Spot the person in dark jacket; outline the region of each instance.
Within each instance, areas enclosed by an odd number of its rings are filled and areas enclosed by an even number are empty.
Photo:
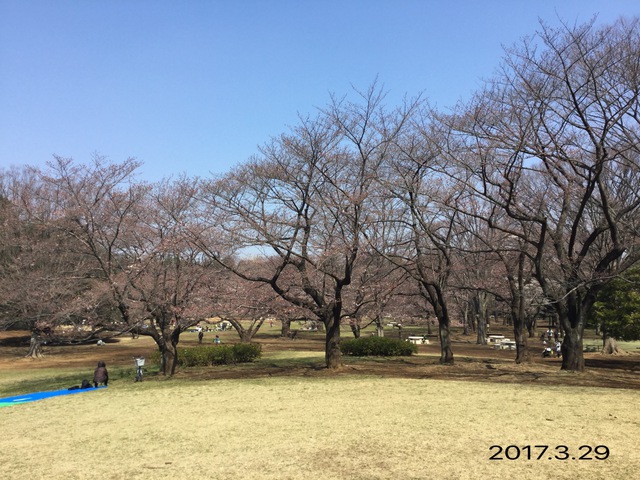
[[[93,382],[96,389],[100,383],[104,384],[104,386],[108,386],[108,372],[104,361],[99,361],[97,367],[94,372],[94,377]]]

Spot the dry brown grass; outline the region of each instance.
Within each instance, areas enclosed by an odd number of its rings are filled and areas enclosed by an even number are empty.
[[[378,361],[348,360],[349,366],[336,375],[319,368],[323,354],[313,343],[265,341],[265,358],[260,364],[183,372],[171,381],[153,379],[137,385],[128,378],[115,379],[107,390],[51,399],[0,409],[0,452],[0,479],[60,478],[153,479],[159,478],[268,479],[425,479],[572,478],[589,479],[636,478],[640,462],[636,447],[640,415],[635,362],[614,370],[592,369],[581,376],[558,371],[556,362],[539,362],[529,367],[516,366],[500,352],[492,352],[490,358],[475,357],[487,351],[470,346],[454,367],[439,367],[430,345],[410,360]],[[0,354],[0,392],[23,377],[35,379],[57,372],[90,372],[98,355],[113,368],[132,366],[133,354],[150,354],[154,347],[142,339],[103,347],[81,347],[66,354],[50,349],[45,362],[24,361],[6,347]],[[489,446],[494,445],[568,445],[573,456],[580,456],[580,445],[607,445],[612,453],[608,460],[535,460],[491,461]],[[605,377],[601,370],[615,380],[611,386],[633,388],[602,388],[589,386]]]
[[[469,382],[344,376],[336,378],[274,378],[188,382],[154,382],[114,385],[107,390],[57,398],[1,409],[0,479],[61,478],[153,479],[157,478],[274,479],[402,479],[575,478],[588,479],[633,478],[640,466],[636,445],[640,416],[637,391],[573,387],[523,386]],[[489,446],[494,445],[567,445],[575,455],[581,445],[608,445],[611,457],[605,461],[547,460],[490,461]]]

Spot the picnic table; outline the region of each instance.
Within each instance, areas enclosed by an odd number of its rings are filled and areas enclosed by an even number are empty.
[[[416,344],[429,344],[429,340],[423,336],[410,336],[406,339],[411,343]]]
[[[493,344],[499,344],[503,341],[507,340],[508,341],[510,339],[506,339],[504,335],[489,335],[488,338],[488,343]]]
[[[516,350],[516,343],[517,342],[506,339],[506,340],[501,342],[499,345],[500,349]]]

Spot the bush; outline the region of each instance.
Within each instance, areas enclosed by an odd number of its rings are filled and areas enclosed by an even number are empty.
[[[417,347],[415,344],[397,339],[382,337],[365,337],[367,338],[350,339],[341,341],[341,350],[345,355],[356,356],[409,356],[417,352]]]
[[[207,354],[207,363],[201,364],[199,365],[225,365],[234,363],[233,347],[230,345],[213,345],[215,346],[203,347],[196,347],[197,350],[201,348],[205,350]]]
[[[248,363],[253,361],[261,356],[261,344],[245,343],[241,343],[233,345],[233,349],[234,361],[237,363]]]
[[[181,349],[179,352],[179,364],[184,367],[199,366],[224,365],[236,363],[246,363],[251,362],[260,357],[261,353],[261,345],[257,344],[237,344],[233,345],[225,345],[203,346]]]

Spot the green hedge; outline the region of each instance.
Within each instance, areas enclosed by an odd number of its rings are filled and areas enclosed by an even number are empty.
[[[415,344],[397,339],[382,337],[363,337],[356,339],[343,340],[340,345],[341,350],[345,355],[356,356],[409,356],[417,352],[417,347]]]
[[[197,366],[226,365],[236,363],[247,363],[253,361],[261,356],[261,344],[235,344],[233,345],[225,345],[203,346],[179,349],[179,365],[186,367]]]

